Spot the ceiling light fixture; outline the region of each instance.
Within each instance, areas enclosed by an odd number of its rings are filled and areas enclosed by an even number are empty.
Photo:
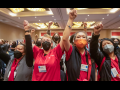
[[[33,11],[47,11],[43,8],[27,8],[28,10]]]
[[[40,20],[39,19],[39,21],[40,21]]]
[[[37,29],[42,29],[39,27],[37,27]]]
[[[113,13],[115,12],[120,8],[114,8],[109,11]]]
[[[109,16],[109,14],[106,15]]]
[[[119,26],[118,28],[120,28]]]
[[[12,16],[17,16],[17,14],[11,13],[8,14]]]
[[[16,13],[24,11],[24,8],[8,8],[14,13]]]
[[[89,16],[89,15],[88,14],[88,16]]]
[[[103,17],[102,19],[104,19]]]
[[[17,18],[20,19],[20,17]]]
[[[54,17],[53,15],[52,17]]]
[[[54,20],[56,20],[55,18]]]
[[[37,18],[36,16],[35,18]]]

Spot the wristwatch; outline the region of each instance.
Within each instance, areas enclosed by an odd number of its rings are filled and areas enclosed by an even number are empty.
[[[86,29],[88,27],[83,27]]]
[[[25,33],[28,32],[32,31],[31,30],[27,30],[26,32],[25,30]]]

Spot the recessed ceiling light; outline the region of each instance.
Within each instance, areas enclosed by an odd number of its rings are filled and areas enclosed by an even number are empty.
[[[36,16],[35,18],[37,18]]]
[[[17,18],[20,19],[20,17]]]
[[[56,20],[55,18],[54,20]]]
[[[89,16],[89,15],[88,14],[88,16]]]
[[[86,18],[85,18],[86,20],[88,19]]]
[[[40,21],[40,20],[39,19],[39,21]]]
[[[119,26],[118,28],[120,28]]]
[[[54,17],[53,15],[52,17]]]
[[[109,16],[109,14],[106,15]]]
[[[104,19],[103,17],[102,19]]]

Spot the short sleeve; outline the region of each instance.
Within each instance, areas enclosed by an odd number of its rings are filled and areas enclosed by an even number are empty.
[[[35,60],[39,52],[43,52],[43,50],[38,47],[35,45],[34,44],[33,51],[33,55]]]
[[[63,51],[62,53],[62,50],[60,46],[60,44],[58,44],[53,50],[53,52],[56,52],[58,59],[61,60],[61,58],[64,53]]]
[[[70,47],[68,51],[69,52],[65,51],[66,55],[66,61],[68,61],[72,52],[73,49],[72,46],[71,44]]]

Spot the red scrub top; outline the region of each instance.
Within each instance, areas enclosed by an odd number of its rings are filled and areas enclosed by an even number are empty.
[[[120,74],[120,70],[118,64],[118,58],[116,57],[114,61],[111,57],[111,70],[112,68],[116,68],[116,69],[118,73],[119,74]],[[120,81],[120,78],[116,77],[113,78],[111,74],[111,81]],[[115,64],[116,64],[116,65],[115,66]]]
[[[44,52],[43,49],[41,49],[36,46],[33,47],[33,52],[35,61],[34,66],[33,74],[32,77],[32,81],[61,81],[60,72],[60,61],[63,54],[62,50],[60,46],[60,44],[58,44],[55,48],[50,51],[46,56],[44,56]],[[45,65],[46,67],[46,71],[48,72],[39,72],[38,66],[42,66]]]
[[[82,81],[85,79],[88,79],[87,73],[89,72],[83,71],[80,70],[79,80]],[[73,48],[72,49],[72,45],[70,45],[70,48],[68,52],[66,52],[66,61],[68,61],[72,52]],[[85,51],[83,55],[80,53],[81,57],[81,64],[83,64],[87,65],[85,53]],[[68,77],[67,75],[67,79],[68,81]]]

